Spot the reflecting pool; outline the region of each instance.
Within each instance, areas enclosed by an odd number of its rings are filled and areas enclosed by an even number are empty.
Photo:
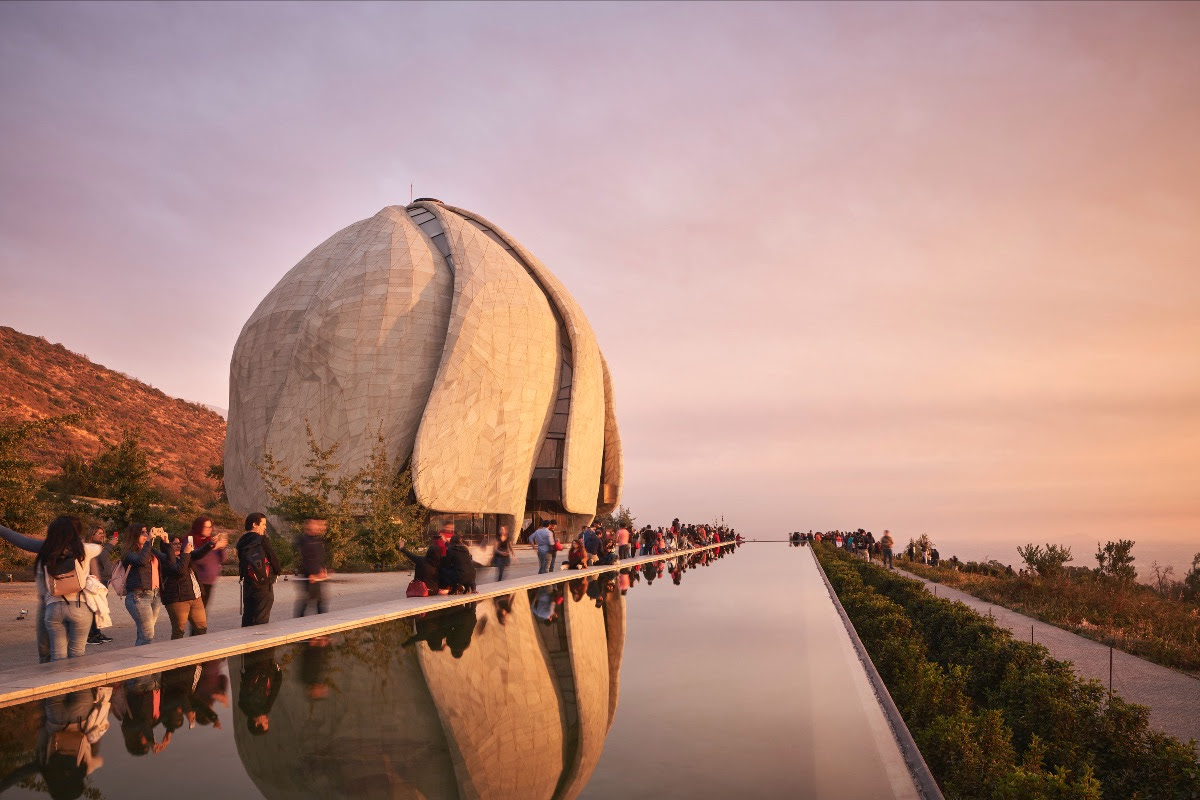
[[[421,798],[726,797],[735,793],[764,797],[917,797],[878,710],[808,550],[761,544],[654,563],[532,589],[424,615],[195,665],[0,710],[0,790],[4,797],[175,798]]]

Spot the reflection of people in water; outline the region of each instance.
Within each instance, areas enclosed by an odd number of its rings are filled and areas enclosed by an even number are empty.
[[[247,716],[247,726],[250,733],[257,736],[266,734],[269,729],[269,714],[279,693],[284,673],[274,659],[274,648],[266,648],[262,650],[247,653],[242,656],[241,677],[238,700],[238,708]]]
[[[211,725],[216,729],[222,729],[215,705],[219,702],[227,706],[229,705],[228,689],[228,676],[223,672],[224,659],[216,659],[200,664],[200,675],[193,693],[192,702],[196,722],[201,725]]]
[[[107,729],[112,690],[109,686],[80,690],[46,700],[43,707],[44,723],[38,737],[35,760],[16,769],[0,779],[0,793],[31,778],[41,777],[51,798],[73,800],[83,795],[86,789],[85,781],[88,775],[103,765],[103,759],[99,754],[100,741]]]
[[[326,675],[330,638],[323,636],[319,636],[308,640],[301,654],[300,673],[301,679],[305,686],[307,696],[312,700],[325,699],[329,694],[330,688],[328,684]]]
[[[162,689],[162,701],[161,722],[166,732],[162,744],[164,748],[169,743],[173,733],[187,723],[190,728],[194,728],[196,723],[196,714],[193,708],[193,692],[199,680],[201,671],[200,665],[191,665],[165,671],[162,675],[161,685]]]
[[[496,617],[500,625],[505,625],[513,610],[513,604],[515,600],[515,595],[511,594],[506,596],[493,598]]]
[[[571,580],[568,584],[568,589],[574,602],[578,602],[582,600],[589,585],[589,581],[587,577]]]
[[[415,634],[401,645],[406,647],[421,641],[426,642],[432,651],[440,651],[445,647],[449,647],[451,654],[459,659],[470,645],[475,629],[477,621],[476,602],[440,611],[432,612],[415,620]]]
[[[558,618],[558,606],[562,601],[561,590],[558,584],[536,588],[536,595],[531,604],[534,616],[545,624],[550,624]]]
[[[169,740],[169,736],[156,744],[154,730],[161,718],[161,695],[160,674],[153,674],[124,681],[117,690],[119,696],[114,699],[114,712],[119,720],[126,749],[133,756],[143,756],[150,752],[161,752]]]

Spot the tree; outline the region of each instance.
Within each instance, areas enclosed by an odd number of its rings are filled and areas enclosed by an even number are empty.
[[[624,528],[632,531],[634,527],[635,519],[628,507],[621,505],[616,511],[596,516],[593,522],[594,525],[608,529]]]
[[[362,478],[360,489],[363,516],[358,531],[358,539],[364,556],[369,563],[389,567],[399,564],[403,558],[400,549],[405,541],[418,541],[428,520],[428,510],[414,500],[411,470],[408,463],[394,465],[389,461],[383,436],[379,431],[371,456],[371,461]]]
[[[206,472],[206,476],[217,482],[217,495],[219,503],[228,503],[228,498],[225,485],[224,476],[225,469],[223,463],[210,465]]]
[[[289,465],[278,462],[271,451],[265,447],[261,460],[253,465],[263,479],[271,504],[266,511],[294,525],[308,519],[322,519],[328,522],[325,539],[326,553],[331,567],[339,569],[355,557],[357,548],[354,514],[355,506],[366,469],[336,478],[341,465],[332,460],[341,444],[336,442],[324,450],[316,440],[307,419],[305,425],[309,454],[302,477],[291,477]]]
[[[162,499],[150,483],[155,471],[150,465],[150,453],[140,445],[140,431],[134,428],[123,430],[121,438],[117,443],[105,443],[105,448],[88,464],[91,483],[100,497],[118,501],[113,509],[115,525],[122,528],[133,522],[146,522],[149,516],[151,503]]]
[[[40,493],[41,485],[37,478],[34,464],[28,457],[29,448],[36,442],[62,426],[76,425],[91,415],[90,409],[79,413],[60,415],[36,420],[0,422],[0,524],[19,531],[34,531],[44,521],[45,507]]]
[[[1167,597],[1172,583],[1171,577],[1174,573],[1174,567],[1169,565],[1161,566],[1156,560],[1152,562],[1151,571],[1154,577],[1154,585],[1159,594]]]
[[[1048,543],[1044,549],[1040,546],[1029,543],[1016,549],[1026,564],[1042,578],[1056,577],[1062,573],[1064,565],[1073,560],[1071,548]]]
[[[1186,598],[1194,602],[1200,601],[1200,553],[1196,553],[1191,563],[1191,567],[1188,573],[1186,573],[1182,582],[1184,586],[1184,594]]]
[[[1122,583],[1130,583],[1136,579],[1137,573],[1133,565],[1134,558],[1131,553],[1135,541],[1122,539],[1115,542],[1110,541],[1101,547],[1099,543],[1096,558],[1099,565],[1097,571],[1100,575],[1111,577]]]

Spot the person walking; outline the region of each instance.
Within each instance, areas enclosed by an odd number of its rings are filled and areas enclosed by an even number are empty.
[[[497,568],[497,581],[503,581],[505,571],[515,557],[515,554],[507,526],[501,525],[499,529],[497,541],[493,549],[492,562]]]
[[[309,519],[304,522],[298,548],[300,557],[299,576],[305,579],[297,585],[298,597],[295,610],[295,617],[305,617],[309,606],[315,604],[317,614],[326,613],[327,607],[324,592],[324,586],[328,576],[325,564],[326,553],[324,537],[327,531],[327,520]]]
[[[226,556],[227,538],[224,533],[214,538],[212,520],[206,516],[199,516],[193,521],[189,534],[192,538],[193,550],[191,564],[200,589],[202,603],[206,610],[210,602],[213,590],[219,579]],[[213,544],[210,549],[205,550],[205,546],[212,540]],[[197,555],[203,550],[204,555]]]
[[[890,569],[893,568],[893,551],[894,541],[888,530],[885,530],[880,540],[882,552],[882,559],[885,566]]]
[[[125,607],[135,623],[137,632],[135,646],[150,644],[154,639],[156,623],[162,608],[161,592],[162,578],[165,568],[165,555],[154,547],[158,541],[166,541],[167,533],[161,528],[148,529],[146,525],[134,522],[126,529],[122,546],[121,564],[127,571],[125,579]]]
[[[190,636],[207,634],[207,618],[202,596],[202,588],[194,569],[197,560],[209,554],[216,544],[211,537],[199,548],[194,548],[192,535],[188,534],[177,538],[170,543],[165,562],[166,570],[162,585],[162,604],[166,606],[171,625],[171,640],[185,637],[185,623],[190,623]]]
[[[268,624],[274,599],[273,586],[280,571],[279,562],[267,535],[267,523],[265,514],[256,511],[245,518],[245,531],[236,544],[239,560],[239,575],[242,582],[242,627]]]
[[[530,536],[529,542],[537,548],[539,567],[539,574],[552,572],[557,553],[557,542],[555,537],[557,524],[557,520],[548,520]]]

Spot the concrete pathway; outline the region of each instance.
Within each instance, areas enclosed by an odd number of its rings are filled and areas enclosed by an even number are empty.
[[[36,611],[36,594],[32,582],[0,584],[0,670],[38,663],[33,615]],[[333,575],[326,589],[330,611],[337,611],[404,598],[406,588],[412,577],[412,572],[350,573]],[[208,611],[208,630],[213,633],[240,628],[239,587],[237,577],[222,577],[214,592]],[[88,645],[88,653],[110,652],[134,646],[135,628],[121,598],[114,598],[118,603],[110,609],[114,625],[104,632],[115,640],[105,645]],[[298,582],[282,580],[276,584],[272,621],[293,618]],[[537,574],[537,555],[527,549],[517,554],[520,562],[506,571],[506,579]],[[170,640],[170,621],[164,608],[156,625],[155,642]],[[480,588],[496,580],[495,568],[481,568],[477,577]],[[23,609],[27,612],[25,619],[17,619]]]
[[[1198,740],[1197,747],[1200,752],[1200,680],[1115,649],[1112,653],[1112,690],[1127,701],[1150,707],[1150,726],[1181,740]],[[905,571],[908,576],[922,581],[928,590],[942,597],[962,602],[981,614],[991,614],[997,623],[1012,632],[1015,638],[1026,641],[1032,640],[1047,647],[1054,658],[1072,662],[1075,672],[1083,678],[1100,680],[1107,687],[1109,679],[1110,647],[980,599],[952,587],[935,583]]]

